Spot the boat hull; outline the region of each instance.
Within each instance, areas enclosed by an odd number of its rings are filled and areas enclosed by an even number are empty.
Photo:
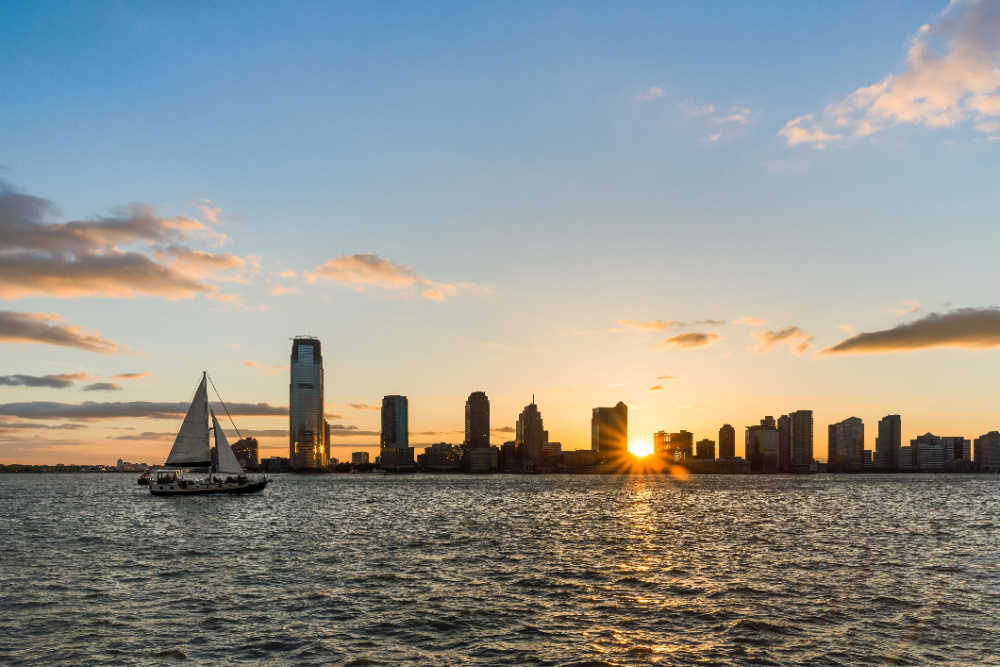
[[[189,483],[183,486],[176,484],[163,484],[151,483],[149,488],[152,496],[192,496],[225,494],[226,495],[241,495],[261,492],[266,486],[269,480],[265,479],[260,481],[234,482],[220,482],[216,484],[199,484]]]

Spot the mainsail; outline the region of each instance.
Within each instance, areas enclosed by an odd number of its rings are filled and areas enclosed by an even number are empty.
[[[218,463],[216,472],[224,474],[242,474],[244,471],[227,440],[227,439],[213,411],[211,411],[211,415],[215,436],[216,447],[218,455]]]
[[[203,376],[167,459],[165,465],[176,467],[207,467],[211,465],[208,431],[208,406],[205,373]]]

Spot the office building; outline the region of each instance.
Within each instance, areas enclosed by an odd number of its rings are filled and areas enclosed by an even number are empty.
[[[692,433],[684,430],[678,432],[669,434],[667,444],[667,459],[676,462],[681,462],[693,458],[694,442]]]
[[[518,419],[516,426],[516,442],[522,461],[526,464],[540,461],[543,457],[543,449],[548,440],[548,432],[544,430],[542,417],[534,401],[524,408]]]
[[[899,467],[898,455],[901,445],[901,418],[898,414],[884,416],[878,423],[878,430],[873,457],[873,464],[874,468],[895,469]]]
[[[381,422],[380,447],[404,448],[409,446],[408,439],[408,400],[406,396],[392,395],[383,397],[381,412]]]
[[[790,472],[810,472],[814,461],[813,444],[813,416],[811,410],[799,410],[789,414],[791,435],[790,450],[790,463],[786,469]]]
[[[772,467],[781,465],[780,457],[779,434],[776,421],[772,416],[766,416],[756,425],[746,427],[745,438],[745,457],[749,463],[752,472],[765,472],[765,464],[764,460],[765,450],[768,457],[767,472],[776,472]]]
[[[787,471],[791,461],[791,442],[792,438],[791,431],[791,418],[787,415],[782,415],[777,421],[777,426],[779,438],[779,465],[782,471]]]
[[[326,447],[326,439],[324,413],[324,374],[320,340],[310,337],[296,337],[293,341],[290,364],[289,408],[290,422],[289,436],[290,440],[289,459],[291,468],[321,468],[326,466],[329,453]]]
[[[361,452],[353,452],[351,456],[352,456],[352,465],[365,465],[370,463],[370,456],[369,452],[363,451]]]
[[[622,401],[612,407],[598,407],[593,409],[592,416],[592,437],[591,450],[601,452],[605,460],[612,461],[623,458],[628,454],[627,441],[627,407]]]
[[[467,400],[465,408],[465,439],[464,443],[467,448],[488,448],[490,444],[490,409],[489,400],[485,392],[477,391],[470,394]]]
[[[992,431],[975,439],[974,445],[974,461],[976,469],[985,472],[1000,472],[1000,432]]]
[[[247,437],[234,442],[231,447],[233,451],[244,470],[250,469],[258,466],[258,442],[257,438]]]
[[[861,418],[851,417],[841,422],[829,425],[828,430],[828,469],[832,471],[861,470],[864,466],[864,427]]]
[[[735,428],[728,424],[724,424],[719,431],[719,450],[718,454],[720,459],[726,459],[735,458]]]
[[[714,460],[716,451],[716,442],[710,439],[702,439],[696,443],[696,451],[695,458],[701,460]]]

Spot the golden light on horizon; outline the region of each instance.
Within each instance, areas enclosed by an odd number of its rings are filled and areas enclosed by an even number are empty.
[[[651,442],[646,440],[639,440],[631,443],[628,448],[630,453],[638,457],[645,457],[653,454],[653,446]]]

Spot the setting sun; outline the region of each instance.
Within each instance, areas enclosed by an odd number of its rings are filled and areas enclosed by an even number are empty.
[[[653,452],[653,445],[648,441],[637,441],[639,442],[634,442],[629,445],[629,452],[638,457],[645,457],[651,455]]]

